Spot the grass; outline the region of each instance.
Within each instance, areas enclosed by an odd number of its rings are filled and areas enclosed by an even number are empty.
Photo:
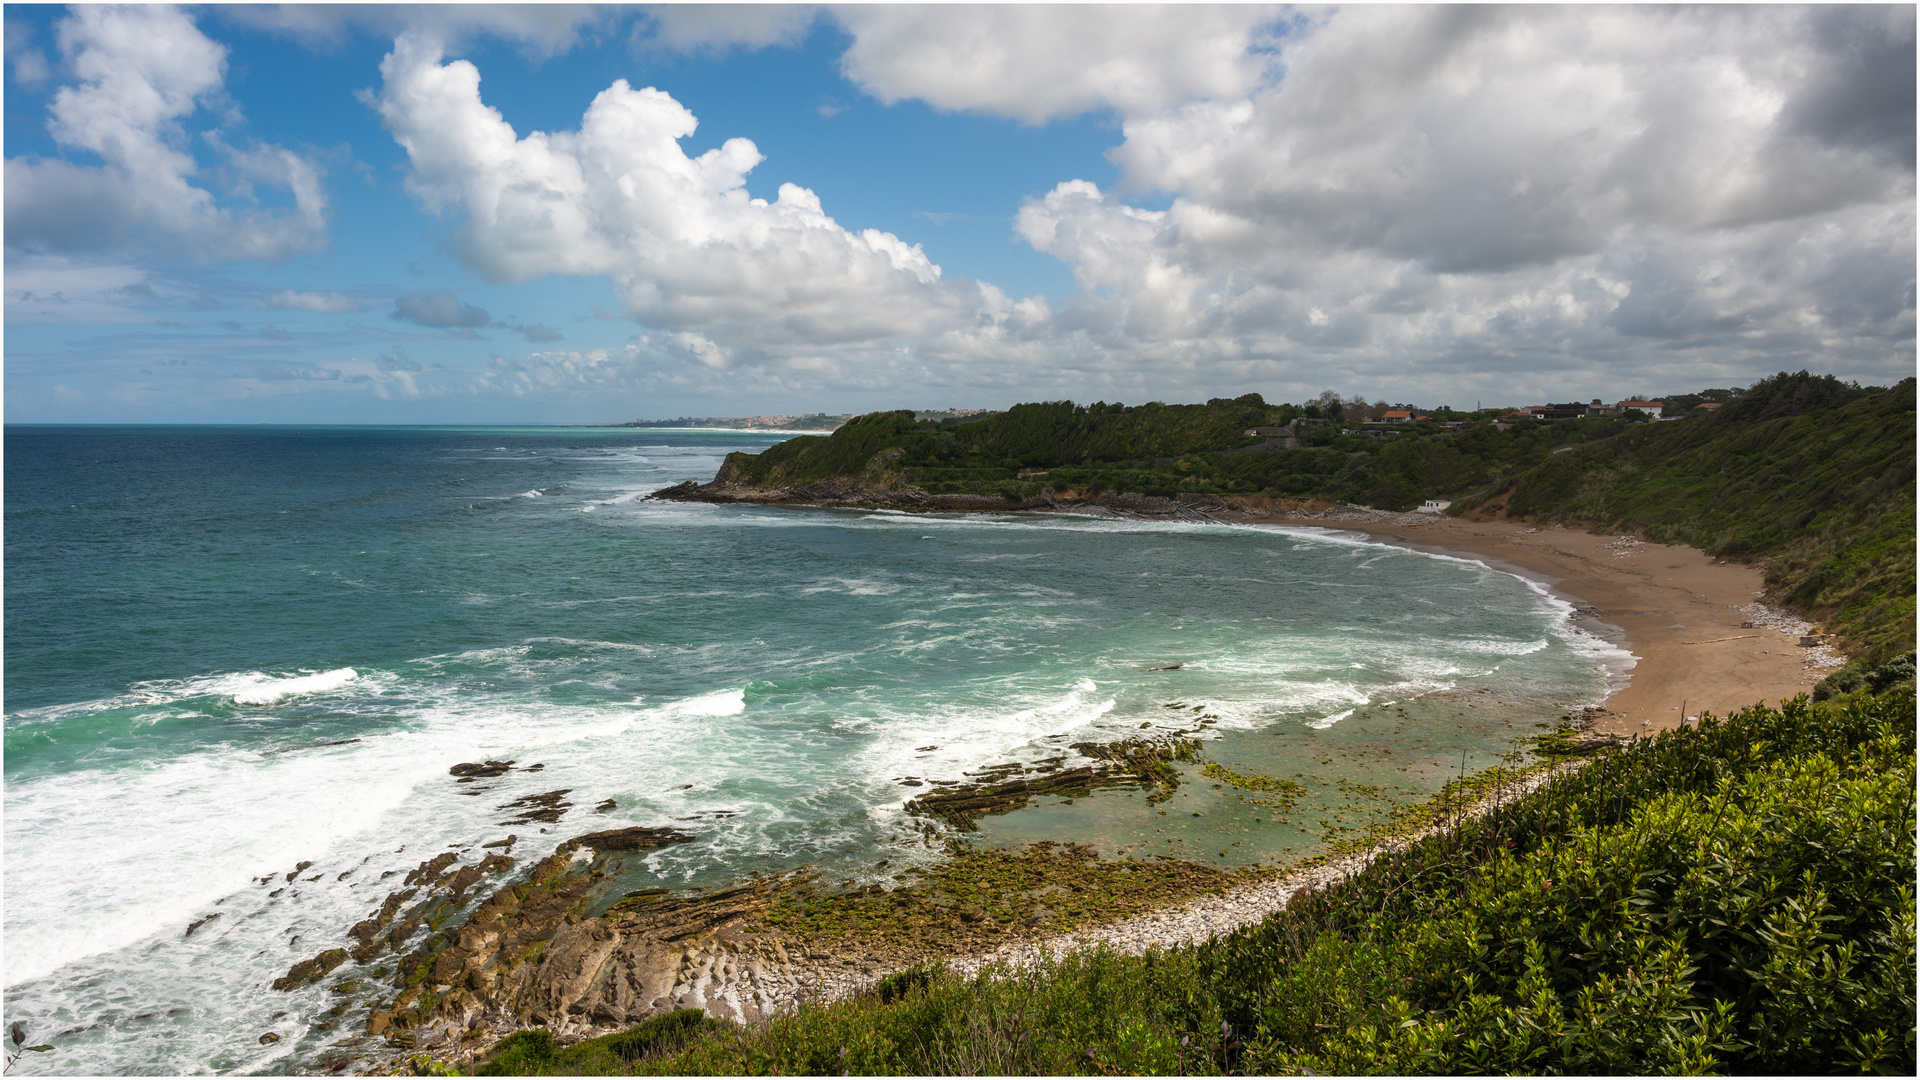
[[[861,998],[806,1008],[751,1029],[668,1015],[625,1033],[561,1048],[531,1032],[501,1045],[490,1071],[517,1074],[1372,1074],[1385,1073],[1914,1072],[1914,697],[1911,687],[1755,708],[1629,744],[1501,808],[1387,854],[1341,884],[1304,897],[1259,924],[1196,946],[1127,958],[1097,949],[964,978],[927,966],[892,977]]]

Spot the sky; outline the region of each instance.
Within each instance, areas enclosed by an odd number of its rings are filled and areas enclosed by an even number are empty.
[[[1258,392],[1275,402],[1322,392],[1463,408],[1694,391],[1801,369],[1884,385],[1915,373],[1915,7],[659,6],[7,6],[5,10],[5,420],[10,423],[610,423],[642,418],[1003,406],[1030,400],[1181,402]]]

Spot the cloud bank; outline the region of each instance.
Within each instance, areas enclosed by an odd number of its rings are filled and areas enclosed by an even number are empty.
[[[1884,382],[1914,369],[1914,10],[1901,7],[847,7],[666,7],[638,14],[595,8],[221,8],[219,16],[330,49],[352,33],[395,34],[365,101],[405,155],[409,197],[446,224],[445,246],[470,274],[500,287],[557,275],[605,278],[629,328],[583,318],[568,331],[487,312],[532,310],[492,289],[484,308],[418,282],[377,330],[352,319],[305,323],[300,344],[340,333],[316,364],[245,365],[273,393],[321,387],[400,398],[486,394],[602,401],[613,392],[877,405],[904,399],[1198,398],[1247,389],[1307,397],[1321,389],[1497,401],[1727,384],[1799,366]],[[56,31],[63,65],[35,66],[39,43],[8,38],[16,84],[55,85],[48,130],[72,158],[7,161],[8,323],[137,323],[152,305],[212,305],[201,289],[123,262],[273,260],[325,245],[328,207],[317,166],[281,146],[244,140],[224,83],[228,53],[174,8],[76,8]],[[482,93],[481,70],[457,51],[482,35],[516,44],[537,63],[600,40],[647,59],[818,44],[823,20],[846,35],[838,66],[851,87],[886,105],[910,101],[1039,128],[1092,115],[1114,124],[1111,183],[1063,173],[1011,206],[1012,240],[1069,266],[1077,287],[1065,297],[1016,299],[938,267],[920,246],[780,178],[748,137],[689,154],[698,119],[667,90],[612,81],[565,131],[517,131]],[[486,326],[509,331],[529,349],[461,370],[412,362],[391,341],[403,335],[451,349]],[[391,285],[285,289],[248,290],[244,303],[323,316],[362,311]]]
[[[983,112],[1033,123],[1109,108],[1128,116],[1151,112],[1196,99],[1232,97],[1253,91],[1266,72],[1280,9],[1266,5],[1221,6],[1173,4],[1120,6],[1010,5],[845,6],[834,11],[835,18],[854,38],[840,62],[845,77],[885,104],[916,98],[944,110]]]
[[[1129,340],[1223,346],[1246,354],[1330,365],[1368,383],[1396,375],[1434,382],[1519,371],[1546,387],[1564,372],[1679,380],[1803,365],[1854,372],[1911,369],[1913,322],[1913,12],[1909,9],[1389,8],[1347,8],[1282,49],[1283,77],[1243,97],[1199,101],[1126,119],[1124,143],[1113,151],[1123,190],[1173,193],[1168,210],[1147,212],[1084,181],[1066,182],[1022,209],[1016,227],[1026,242],[1071,264],[1086,298],[1076,314],[1088,331],[1118,352]]]
[[[1913,325],[1913,11],[1901,8],[1355,8],[1304,17],[1270,8],[845,8],[831,14],[853,39],[841,60],[846,77],[885,103],[910,99],[1032,123],[1103,109],[1123,118],[1116,191],[1071,178],[1019,209],[1016,236],[1073,267],[1078,289],[1063,308],[1008,300],[990,286],[948,282],[917,248],[890,234],[843,229],[807,190],[784,184],[773,202],[751,197],[746,182],[762,155],[744,138],[692,159],[678,147],[697,122],[667,93],[616,83],[593,101],[577,131],[519,136],[480,99],[478,71],[419,36],[402,36],[385,63],[379,111],[413,162],[412,188],[427,206],[455,213],[461,258],[497,282],[550,273],[607,275],[644,326],[697,341],[687,361],[710,369],[812,361],[820,375],[854,387],[901,379],[1056,387],[1257,381],[1507,389],[1516,375],[1543,391],[1567,379],[1697,381],[1803,365],[1871,376],[1911,365]],[[746,11],[733,21],[689,21],[682,48],[755,47],[809,23],[806,12],[776,23]],[[1157,210],[1132,203],[1142,192],[1171,197]]]

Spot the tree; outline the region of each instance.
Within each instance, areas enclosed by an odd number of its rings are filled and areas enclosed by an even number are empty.
[[[1331,389],[1326,389],[1319,394],[1314,403],[1319,407],[1322,416],[1333,421],[1340,421],[1343,417],[1343,403],[1339,393]]]

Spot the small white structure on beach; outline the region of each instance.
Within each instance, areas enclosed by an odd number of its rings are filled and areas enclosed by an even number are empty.
[[[1452,501],[1448,500],[1429,499],[1424,502],[1416,512],[1432,514],[1440,514],[1450,506]]]

